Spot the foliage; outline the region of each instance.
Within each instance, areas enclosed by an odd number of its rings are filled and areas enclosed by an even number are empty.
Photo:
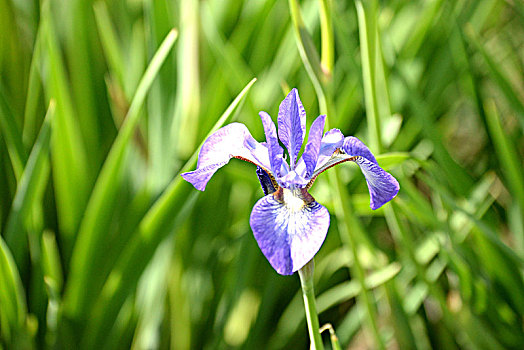
[[[171,1],[121,0],[113,1],[1,0],[0,11],[0,349],[25,348],[135,349],[148,348],[196,349],[203,348],[308,348],[308,338],[298,276],[278,276],[259,251],[249,226],[250,209],[262,194],[253,166],[234,160],[214,177],[204,193],[198,193],[177,174],[194,167],[198,146],[210,132],[235,119],[247,125],[257,140],[264,140],[259,110],[275,115],[280,102],[291,87],[298,87],[310,123],[318,114],[327,112],[329,124],[368,143],[380,165],[399,179],[401,191],[395,200],[376,212],[370,210],[366,184],[357,167],[348,165],[321,176],[311,194],[332,213],[328,237],[316,258],[315,281],[320,324],[332,323],[342,347],[420,349],[521,349],[524,345],[524,175],[524,7],[520,1],[487,0],[301,1]]]

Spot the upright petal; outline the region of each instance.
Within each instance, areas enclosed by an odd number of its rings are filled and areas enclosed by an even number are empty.
[[[204,143],[200,151],[196,170],[181,175],[185,180],[193,184],[196,189],[203,191],[209,180],[217,170],[229,162],[230,159],[234,157],[251,162],[269,171],[270,167],[270,163],[268,153],[268,149],[263,145],[254,140],[246,126],[240,123],[232,123],[218,130],[209,137]]]
[[[305,164],[306,168],[306,178],[311,177],[314,172],[317,162],[319,154],[326,117],[325,115],[320,115],[312,124],[309,132],[308,141],[305,147],[304,153],[302,154],[302,158]]]
[[[306,127],[306,114],[298,94],[297,89],[293,88],[280,105],[278,116],[278,134],[280,141],[284,144],[288,151],[290,158],[291,170],[295,167],[298,154],[302,146],[304,140]]]
[[[259,247],[271,265],[279,274],[290,275],[301,268],[315,256],[324,241],[327,233],[330,221],[328,212],[326,208],[314,201],[303,206],[289,205],[275,199],[274,195],[267,195],[259,200],[254,207],[250,219],[250,224]]]
[[[370,195],[370,205],[371,209],[376,210],[396,196],[399,190],[399,184],[395,178],[390,174],[382,169],[379,165],[361,156],[357,156],[355,161],[359,166],[366,179]]]
[[[270,116],[265,112],[260,112],[259,115],[262,121],[264,130],[266,137],[266,143],[268,151],[271,170],[275,177],[280,176],[282,163],[283,163],[283,150],[280,146],[278,141],[276,128]]]
[[[291,190],[294,189],[304,188],[308,184],[309,180],[310,179],[305,177],[296,170],[291,170],[284,176],[282,176],[277,179],[278,183],[283,187]]]
[[[344,135],[337,129],[332,129],[327,132],[323,135],[321,142],[319,152],[315,169],[315,173],[319,174],[319,171],[329,160],[333,155],[336,150],[342,147],[344,140]]]

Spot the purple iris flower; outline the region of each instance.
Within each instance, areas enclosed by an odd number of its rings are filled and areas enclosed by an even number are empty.
[[[203,191],[210,179],[217,170],[228,163],[231,158],[241,159],[257,165],[257,174],[266,195],[255,204],[250,217],[250,224],[259,247],[272,266],[279,274],[286,275],[292,274],[301,268],[313,258],[325,240],[330,222],[329,214],[326,208],[317,202],[308,192],[318,175],[332,166],[348,161],[352,161],[358,164],[366,179],[371,198],[370,205],[373,211],[395,197],[399,190],[399,184],[393,176],[382,169],[369,149],[359,140],[353,136],[346,137],[336,128],[323,133],[326,115],[321,115],[312,123],[302,157],[297,159],[305,138],[306,128],[306,114],[296,89],[292,89],[280,105],[278,116],[278,139],[276,127],[270,116],[265,111],[260,113],[266,137],[266,143],[259,143],[252,136],[245,125],[238,123],[232,123],[218,130],[205,141],[200,151],[196,170],[182,174],[183,178],[192,184],[197,189]],[[278,140],[288,149],[289,164],[284,156],[284,151]]]

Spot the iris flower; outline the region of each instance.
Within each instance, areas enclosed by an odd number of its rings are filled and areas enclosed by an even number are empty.
[[[399,184],[393,176],[382,169],[369,149],[356,137],[346,137],[337,129],[332,129],[323,134],[326,115],[321,115],[312,123],[302,157],[298,158],[306,134],[306,115],[297,90],[293,88],[280,105],[278,116],[278,132],[269,114],[260,112],[266,139],[266,143],[259,143],[254,139],[245,125],[240,123],[232,123],[216,131],[204,143],[200,151],[196,170],[181,175],[197,189],[203,192],[210,179],[217,170],[228,163],[231,158],[236,158],[255,164],[260,181],[265,194],[254,206],[250,218],[250,224],[256,240],[261,250],[271,265],[279,274],[289,275],[299,270],[314,257],[325,240],[330,222],[329,211],[316,201],[308,191],[319,174],[333,166],[349,161],[357,163],[366,179],[370,195],[370,206],[374,211],[395,197],[399,190]],[[288,157],[284,157],[284,151],[278,140],[287,148]]]

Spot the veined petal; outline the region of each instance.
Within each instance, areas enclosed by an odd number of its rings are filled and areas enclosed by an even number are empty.
[[[355,161],[359,166],[366,179],[370,195],[370,206],[373,210],[377,209],[395,197],[399,190],[399,184],[395,178],[390,174],[382,169],[379,165],[361,156],[357,156]]]
[[[338,149],[342,147],[344,140],[344,135],[337,129],[332,129],[327,132],[323,135],[321,142],[315,170],[316,175],[322,171],[317,171],[320,169],[332,158],[334,152]]]
[[[397,181],[393,176],[382,169],[378,164],[374,156],[364,143],[355,137],[351,136],[341,140],[341,134],[338,130],[334,129],[329,132],[330,134],[326,133],[322,141],[319,159],[311,181],[308,185],[309,187],[317,176],[322,172],[335,165],[348,161],[352,161],[358,164],[366,179],[370,195],[370,206],[373,210],[377,209],[396,196],[399,190],[399,185]],[[327,157],[330,151],[332,156]]]
[[[357,138],[352,136],[350,136],[345,138],[342,149],[348,156],[357,156],[354,160],[360,167],[366,179],[370,195],[370,206],[373,210],[377,209],[395,197],[399,190],[399,183],[393,176],[382,169],[378,164],[374,156],[366,145]]]
[[[276,177],[280,176],[282,163],[283,163],[283,150],[280,146],[278,142],[276,127],[268,113],[264,112],[260,112],[259,115],[262,121],[264,130],[266,137],[266,143],[268,151],[271,168],[270,168],[274,175]]]
[[[325,115],[320,115],[312,124],[309,132],[308,141],[301,159],[304,161],[306,168],[306,177],[310,178],[313,174],[316,166],[319,154],[326,117]]]
[[[209,180],[217,170],[229,162],[230,159],[234,157],[251,162],[262,168],[269,170],[270,166],[268,151],[267,147],[254,140],[246,126],[240,123],[232,123],[218,130],[206,139],[200,151],[196,170],[184,173],[181,176],[187,181],[193,184],[196,189],[203,191]]]
[[[226,161],[201,167],[193,171],[180,174],[184,179],[189,182],[197,189],[201,191],[204,191],[207,184],[210,179],[218,169],[225,165],[229,162],[229,159]]]
[[[330,221],[329,214],[326,208],[314,201],[301,207],[288,203],[276,200],[273,195],[267,195],[259,200],[255,205],[250,218],[250,224],[259,247],[271,265],[279,274],[286,275],[292,274],[301,268],[315,256],[324,241],[327,233]],[[295,198],[290,201],[301,199]]]
[[[310,178],[306,178],[299,173],[295,170],[290,170],[286,175],[279,178],[277,180],[282,187],[289,189],[304,188],[308,183]]]
[[[306,127],[306,114],[298,94],[297,89],[293,88],[280,105],[278,116],[278,136],[280,140],[285,146],[287,148],[290,158],[291,169],[294,169],[298,154],[302,146],[304,140]]]
[[[347,155],[354,156],[361,156],[365,158],[373,163],[378,164],[374,156],[366,145],[361,141],[357,138],[353,136],[349,136],[344,139],[342,149]]]

